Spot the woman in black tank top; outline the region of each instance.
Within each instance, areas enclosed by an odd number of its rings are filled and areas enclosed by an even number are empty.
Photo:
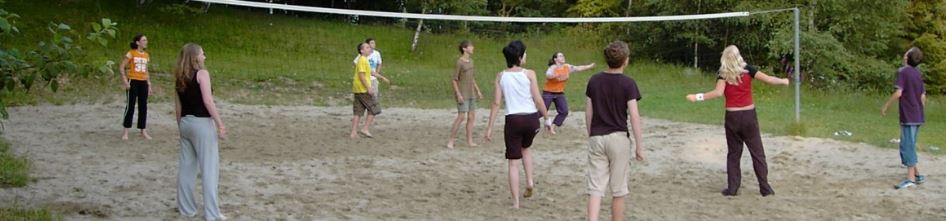
[[[219,210],[217,189],[219,158],[218,137],[224,140],[226,132],[224,125],[216,109],[212,94],[210,74],[204,67],[205,56],[201,47],[190,42],[182,48],[174,73],[176,78],[175,87],[177,93],[175,110],[181,138],[181,150],[177,183],[177,202],[178,210],[182,216],[193,217],[198,213],[193,193],[195,188],[198,171],[200,171],[203,186],[204,214],[206,220],[219,220],[226,219]]]

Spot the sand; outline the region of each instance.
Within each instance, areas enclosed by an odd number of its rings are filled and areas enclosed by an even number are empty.
[[[573,113],[558,135],[550,138],[538,137],[533,148],[537,188],[535,197],[522,200],[522,209],[512,210],[510,205],[501,126],[496,126],[494,143],[481,143],[488,110],[479,110],[476,135],[481,147],[469,147],[460,141],[455,149],[444,148],[455,110],[385,109],[373,130],[376,139],[348,139],[351,107],[255,106],[219,103],[230,137],[220,143],[220,197],[223,213],[233,220],[583,220],[586,212],[585,180],[586,146],[582,112]],[[738,197],[723,197],[718,193],[725,185],[725,139],[722,127],[643,118],[645,162],[633,162],[626,216],[632,220],[894,220],[946,220],[946,159],[921,153],[920,160],[921,172],[928,175],[928,182],[916,188],[895,191],[892,187],[905,173],[895,149],[825,139],[763,135],[770,172],[768,177],[777,195],[763,198],[759,194],[747,150],[743,158],[743,187]],[[0,188],[0,207],[47,208],[63,213],[65,220],[188,220],[176,214],[176,173],[180,146],[171,103],[150,104],[149,126],[153,141],[134,136],[128,142],[120,139],[123,104],[10,107],[11,119],[5,122],[4,137],[13,143],[13,152],[31,158],[35,182],[24,188]],[[605,200],[601,217],[609,221],[609,199]],[[885,125],[896,131],[897,125]]]

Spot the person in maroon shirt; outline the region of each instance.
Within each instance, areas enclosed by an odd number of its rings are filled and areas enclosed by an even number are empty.
[[[629,52],[628,45],[620,40],[608,45],[603,51],[608,65],[608,69],[591,77],[586,87],[586,109],[585,118],[589,136],[587,180],[588,196],[588,214],[587,221],[598,220],[600,210],[601,198],[606,194],[605,190],[610,188],[612,197],[612,220],[622,220],[626,196],[629,192],[627,181],[629,173],[632,142],[629,137],[628,118],[633,131],[635,148],[634,157],[639,161],[644,161],[638,101],[642,98],[636,83],[632,78],[624,75],[624,71],[628,64],[629,58]]]
[[[925,176],[918,174],[917,162],[916,144],[919,127],[925,122],[924,109],[927,100],[922,75],[916,67],[922,62],[923,54],[919,48],[913,47],[906,52],[903,56],[904,62],[904,66],[898,69],[896,78],[895,91],[881,109],[881,114],[886,116],[886,110],[895,100],[899,100],[900,122],[901,126],[900,155],[902,164],[907,167],[907,178],[893,187],[897,189],[902,189],[912,187],[925,181]]]
[[[743,144],[747,146],[750,153],[762,196],[768,196],[774,194],[774,190],[770,186],[767,179],[767,166],[756,113],[752,97],[752,80],[757,79],[769,84],[778,85],[788,85],[790,80],[767,75],[753,66],[746,64],[737,47],[731,45],[725,48],[720,59],[721,64],[715,89],[709,92],[687,95],[687,99],[692,102],[702,101],[723,96],[725,97],[725,121],[724,125],[728,148],[727,161],[727,173],[728,187],[721,192],[724,196],[736,196],[741,183],[740,160],[742,156]]]

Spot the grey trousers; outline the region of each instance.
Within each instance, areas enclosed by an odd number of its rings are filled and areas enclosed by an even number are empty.
[[[204,215],[206,220],[216,220],[224,217],[219,210],[217,190],[218,184],[218,168],[219,162],[217,133],[212,118],[204,118],[189,115],[182,117],[179,126],[180,132],[181,152],[179,164],[177,195],[178,208],[181,215],[191,217],[197,215],[197,210],[194,198],[194,194],[198,172],[200,170],[202,177],[202,188],[204,203]]]

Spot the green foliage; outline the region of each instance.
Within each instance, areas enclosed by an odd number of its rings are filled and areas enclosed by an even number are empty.
[[[71,76],[87,77],[91,75],[114,74],[113,67],[115,62],[107,60],[99,64],[92,62],[85,62],[89,54],[83,45],[85,39],[101,48],[108,47],[109,40],[116,37],[118,24],[104,17],[100,22],[89,23],[91,31],[84,36],[65,23],[48,22],[46,26],[50,39],[38,42],[34,48],[22,53],[16,48],[10,48],[0,45],[0,93],[6,93],[21,88],[28,91],[38,82],[45,83],[55,93],[60,87],[59,78],[65,76]],[[0,28],[3,32],[3,37],[16,37],[12,34],[20,31],[13,25],[19,16],[0,9]],[[5,119],[10,116],[5,109],[6,103],[0,96],[0,117]]]
[[[925,56],[924,61],[925,65],[921,65],[923,72],[926,76],[927,90],[933,93],[940,94],[946,94],[946,5],[940,0],[918,0],[912,2],[906,10],[910,17],[910,19],[906,26],[907,32],[907,40],[912,40],[912,44],[922,49]]]

